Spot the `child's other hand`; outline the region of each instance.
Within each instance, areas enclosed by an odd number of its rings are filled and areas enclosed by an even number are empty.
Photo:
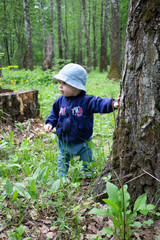
[[[118,108],[119,106],[120,96],[121,98],[120,92],[117,98],[117,100],[114,104],[114,108]]]
[[[52,130],[52,126],[50,124],[46,124],[44,127],[46,132],[48,133]]]

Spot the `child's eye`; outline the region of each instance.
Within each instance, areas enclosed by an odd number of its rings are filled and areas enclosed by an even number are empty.
[[[59,80],[59,84],[65,85],[67,83],[63,82],[60,82]]]

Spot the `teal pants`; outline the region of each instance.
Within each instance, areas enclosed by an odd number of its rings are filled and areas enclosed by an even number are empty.
[[[90,165],[90,163],[94,161],[94,158],[92,153],[92,149],[88,144],[89,141],[91,141],[91,137],[88,142],[86,141],[80,143],[72,144],[65,143],[58,139],[57,144],[58,144],[59,152],[58,162],[57,175],[59,177],[67,177],[68,175],[69,166],[70,160],[73,156],[80,156],[80,161],[83,161],[82,167],[81,171],[85,173],[90,172],[92,172],[89,165]]]

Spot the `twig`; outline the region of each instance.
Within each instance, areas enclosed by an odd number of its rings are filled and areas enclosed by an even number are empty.
[[[142,171],[144,172],[150,176],[155,179],[159,182],[160,182],[160,180],[155,177],[149,173],[145,170]]]
[[[126,184],[133,181],[138,178],[146,174],[144,173],[142,173],[142,174],[124,183]]]

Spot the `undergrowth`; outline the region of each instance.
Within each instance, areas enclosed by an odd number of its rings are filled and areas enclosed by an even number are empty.
[[[102,170],[107,162],[112,142],[112,136],[114,128],[114,117],[112,113],[110,114],[95,114],[94,121],[94,131],[92,144],[94,156],[96,161],[93,164],[94,174],[90,180],[86,180],[80,173],[82,163],[77,158],[72,159],[69,174],[69,181],[63,181],[63,179],[56,179],[57,157],[58,157],[57,144],[57,137],[53,132],[46,134],[41,128],[40,135],[30,138],[30,120],[27,121],[25,126],[21,123],[15,123],[14,128],[4,132],[0,132],[0,194],[0,228],[7,239],[13,240],[16,239],[38,239],[42,233],[35,227],[35,229],[27,227],[30,221],[34,227],[41,220],[49,221],[54,230],[58,233],[57,239],[72,239],[79,240],[83,239],[81,234],[86,232],[83,226],[83,222],[80,220],[87,207],[87,213],[92,207],[97,206],[90,194],[90,186],[96,177]],[[3,74],[4,78],[0,80],[0,84],[2,88],[9,88],[15,90],[36,88],[39,92],[39,99],[41,120],[44,122],[45,118],[49,115],[53,102],[59,95],[58,87],[52,76],[57,73],[48,71],[44,72],[39,69],[34,71],[14,70],[3,69]],[[119,92],[119,82],[106,79],[106,73],[99,73],[93,71],[88,75],[87,84],[87,93],[103,97],[112,97],[116,98]],[[19,140],[17,139],[16,130],[19,135],[26,136]],[[98,233],[94,239],[101,239]],[[30,236],[34,234],[35,238]],[[47,239],[51,239],[48,235]]]

